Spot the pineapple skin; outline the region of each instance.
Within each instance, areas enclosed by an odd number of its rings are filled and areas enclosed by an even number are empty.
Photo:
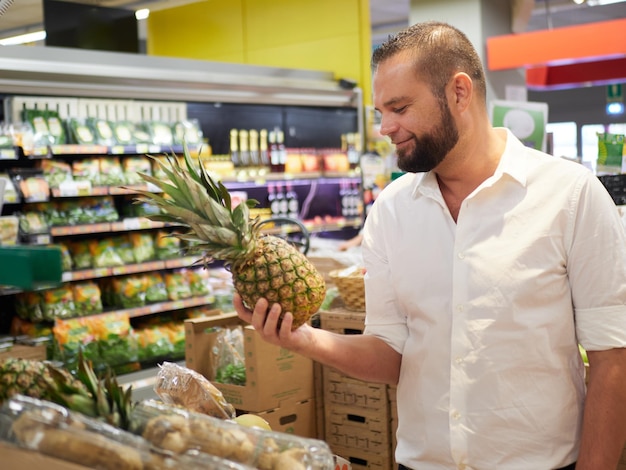
[[[35,398],[47,400],[51,400],[50,385],[54,383],[47,366],[42,361],[14,358],[7,358],[0,361],[0,404],[15,395],[19,394]],[[68,383],[75,387],[81,387],[81,384],[68,373],[62,371]]]
[[[230,266],[232,276],[235,289],[239,293],[247,307],[252,308],[260,298],[265,298],[270,304],[279,303],[282,310],[281,319],[286,312],[292,312],[293,319],[292,331],[308,321],[311,316],[318,311],[325,298],[326,290],[324,278],[310,261],[297,249],[281,238],[269,235],[259,237],[254,253],[242,260],[234,260]]]

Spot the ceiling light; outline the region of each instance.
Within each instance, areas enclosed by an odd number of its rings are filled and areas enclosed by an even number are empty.
[[[135,16],[137,20],[143,20],[148,18],[150,13],[150,10],[146,8],[138,10],[135,12]]]
[[[584,0],[573,0],[575,4],[581,5],[582,4],[586,1]]]
[[[626,1],[626,0],[588,0],[587,2],[589,6],[599,6],[612,4],[616,3],[620,3]]]
[[[0,39],[0,45],[12,45],[23,44],[45,40],[46,36],[46,32],[42,30],[41,31],[37,31],[20,35],[9,37],[4,39]]]

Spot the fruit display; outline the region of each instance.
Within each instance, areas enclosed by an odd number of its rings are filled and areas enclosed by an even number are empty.
[[[175,468],[183,468],[191,470],[252,470],[252,467],[210,455],[196,453],[178,454],[167,453],[153,446],[142,437],[68,410],[55,404],[23,396],[16,396],[7,402],[0,410],[0,440],[25,449],[36,451],[42,454],[89,468],[104,470],[163,470]]]
[[[293,325],[294,329],[306,322],[319,308],[325,298],[325,285],[323,277],[303,254],[285,240],[276,236],[262,234],[260,220],[250,218],[250,209],[256,205],[257,201],[250,199],[240,203],[233,208],[228,190],[221,182],[215,182],[204,168],[200,160],[197,168],[187,149],[184,145],[184,165],[174,156],[166,160],[156,160],[167,177],[165,181],[143,173],[144,180],[160,188],[164,194],[139,191],[138,201],[155,205],[161,209],[162,214],[149,216],[152,220],[177,224],[187,227],[187,231],[177,235],[183,240],[195,242],[189,249],[190,254],[199,254],[206,263],[220,259],[231,272],[235,288],[247,306],[253,307],[259,298],[265,298],[271,303],[280,303],[283,313],[291,312],[294,318]]]
[[[269,425],[249,414],[236,419],[231,406],[225,402],[219,390],[207,387],[208,380],[201,381],[192,371],[180,366],[165,365],[155,390],[162,396],[177,397],[178,403],[166,403],[155,400],[132,401],[132,389],[121,387],[110,371],[98,377],[87,360],[80,355],[78,372],[74,376],[48,362],[20,359],[4,359],[0,364],[0,441],[88,467],[98,469],[158,470],[167,468],[252,470],[325,470],[333,468],[333,456],[328,445],[324,441],[269,430]],[[215,406],[225,411],[218,417],[194,411],[179,405],[199,403],[207,398],[207,392]]]
[[[193,451],[205,453],[248,465],[261,470],[324,470],[333,468],[333,458],[329,447],[324,441],[296,436],[291,434],[270,431],[254,426],[244,426],[231,420],[225,420],[152,401],[147,399],[134,407],[131,422],[131,432],[142,436],[158,448],[177,454]]]

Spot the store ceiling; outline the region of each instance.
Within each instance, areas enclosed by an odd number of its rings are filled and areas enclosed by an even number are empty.
[[[531,31],[622,18],[626,18],[626,2],[599,6],[590,6],[592,0],[579,6],[571,0],[511,0],[512,2],[533,4],[532,13],[526,24],[525,31]],[[372,28],[372,43],[378,43],[392,33],[407,25],[409,21],[410,0],[370,0],[370,12]],[[0,14],[0,38],[42,29],[43,19],[43,0],[13,0],[4,14]],[[200,0],[70,0],[78,3],[93,4],[104,7],[113,7],[135,9],[145,8],[156,9],[169,8],[195,2]],[[12,0],[0,0],[0,4],[7,4]]]

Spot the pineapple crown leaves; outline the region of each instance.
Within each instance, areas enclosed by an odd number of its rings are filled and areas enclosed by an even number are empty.
[[[255,250],[254,241],[260,229],[258,219],[250,220],[250,209],[258,204],[257,200],[250,199],[232,208],[232,202],[228,190],[221,182],[213,180],[204,167],[200,158],[196,167],[186,144],[183,145],[184,167],[175,155],[168,155],[165,162],[149,155],[160,167],[166,176],[165,181],[143,173],[139,173],[142,178],[163,190],[163,196],[147,191],[137,191],[141,195],[135,201],[155,205],[161,209],[161,214],[149,216],[152,221],[181,223],[191,229],[179,238],[202,242],[198,249],[203,248],[215,258],[220,258],[213,252],[225,249],[230,253],[229,249],[233,248],[244,255]]]

